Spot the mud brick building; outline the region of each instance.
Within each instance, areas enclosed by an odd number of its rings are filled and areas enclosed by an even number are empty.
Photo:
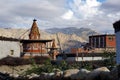
[[[116,46],[116,39],[114,34],[107,34],[103,35],[95,35],[89,36],[89,43],[91,47],[98,48],[115,48]]]

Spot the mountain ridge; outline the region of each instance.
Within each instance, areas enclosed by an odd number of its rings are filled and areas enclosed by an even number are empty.
[[[84,31],[84,29],[83,27],[82,31],[83,29],[82,34],[79,35],[79,36],[75,33],[74,32],[76,30],[76,32],[80,32],[78,28],[78,30],[75,29],[71,28],[69,29],[70,28],[66,28],[69,34],[67,34],[64,32],[60,32],[52,33],[46,31],[48,30],[39,30],[39,31],[41,35],[41,37],[40,35],[41,39],[55,39],[56,44],[58,48],[61,46],[57,45],[58,43],[59,45],[58,40],[56,34],[57,34],[62,47],[64,51],[70,51],[70,48],[74,48],[77,47],[77,48],[81,46],[83,44],[87,42],[87,39],[84,38],[80,36],[81,35],[88,38],[88,35],[86,35],[88,32],[91,32],[92,33],[91,29],[90,31],[86,32],[87,30]],[[21,29],[7,28],[8,29],[4,28],[0,28],[0,36],[8,37],[20,39],[28,39],[29,37],[28,36],[30,31],[27,30],[29,29]],[[72,30],[73,29],[73,34],[72,32],[71,34]],[[64,31],[66,31],[65,28]],[[54,32],[54,30],[50,30],[53,31]],[[84,35],[85,32],[86,34]]]
[[[54,34],[60,32],[66,34],[75,34],[80,37],[81,37],[86,40],[88,41],[88,36],[96,34],[100,34],[99,33],[89,28],[81,28],[71,27],[68,27],[64,28],[54,28],[46,29],[45,31],[49,33]]]

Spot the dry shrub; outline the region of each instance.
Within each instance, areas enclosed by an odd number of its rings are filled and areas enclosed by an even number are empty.
[[[33,58],[36,64],[44,64],[46,60],[50,60],[50,58],[46,56],[36,56]]]
[[[1,59],[0,61],[0,65],[4,65],[13,66],[23,65],[32,64],[33,63],[30,58],[26,59],[18,57],[14,57],[8,56],[6,57]],[[34,56],[36,57],[32,58],[35,62],[37,64],[43,64],[46,60],[51,59],[49,57],[39,56]]]
[[[30,61],[22,58],[16,57],[7,56],[7,57],[1,59],[0,61],[0,65],[4,65],[15,66],[27,64],[31,63],[30,62]]]

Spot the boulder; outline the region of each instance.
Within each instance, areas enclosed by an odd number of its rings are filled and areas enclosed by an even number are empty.
[[[82,80],[84,80],[90,71],[86,69],[80,69],[80,70],[77,74],[71,75],[71,79]]]
[[[120,74],[118,74],[118,70],[120,71],[119,69],[120,69],[120,67],[118,66],[113,68],[113,69],[111,70],[110,75],[111,75],[111,77],[113,77],[113,80],[117,80],[117,79],[120,79]],[[119,68],[119,69],[118,69]]]
[[[35,77],[39,77],[40,76],[34,73],[32,73],[29,78],[30,79]]]
[[[55,74],[56,73],[48,73],[46,76],[47,79],[51,79]]]
[[[13,77],[16,78],[20,76],[18,74],[14,74]]]
[[[54,73],[55,73],[54,77],[62,77],[63,75],[63,71],[62,71],[59,69],[54,69]]]
[[[110,72],[110,70],[106,67],[99,67],[101,68],[94,69],[93,72],[97,72],[100,71],[98,72],[102,71],[106,72]]]
[[[110,75],[110,70],[106,67],[100,67],[102,68],[98,68],[94,70],[89,73],[85,80],[112,80],[111,76]]]
[[[73,75],[77,74],[79,71],[79,69],[70,69],[63,72],[63,77],[66,78],[71,77]]]
[[[48,79],[49,79],[48,73],[44,73],[44,72],[40,74],[40,76],[41,80]]]
[[[56,77],[62,77],[63,75],[63,71],[56,71],[55,74]]]

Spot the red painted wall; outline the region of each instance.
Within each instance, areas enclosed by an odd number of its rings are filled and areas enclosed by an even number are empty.
[[[106,47],[116,47],[116,40],[115,36],[106,36]]]

